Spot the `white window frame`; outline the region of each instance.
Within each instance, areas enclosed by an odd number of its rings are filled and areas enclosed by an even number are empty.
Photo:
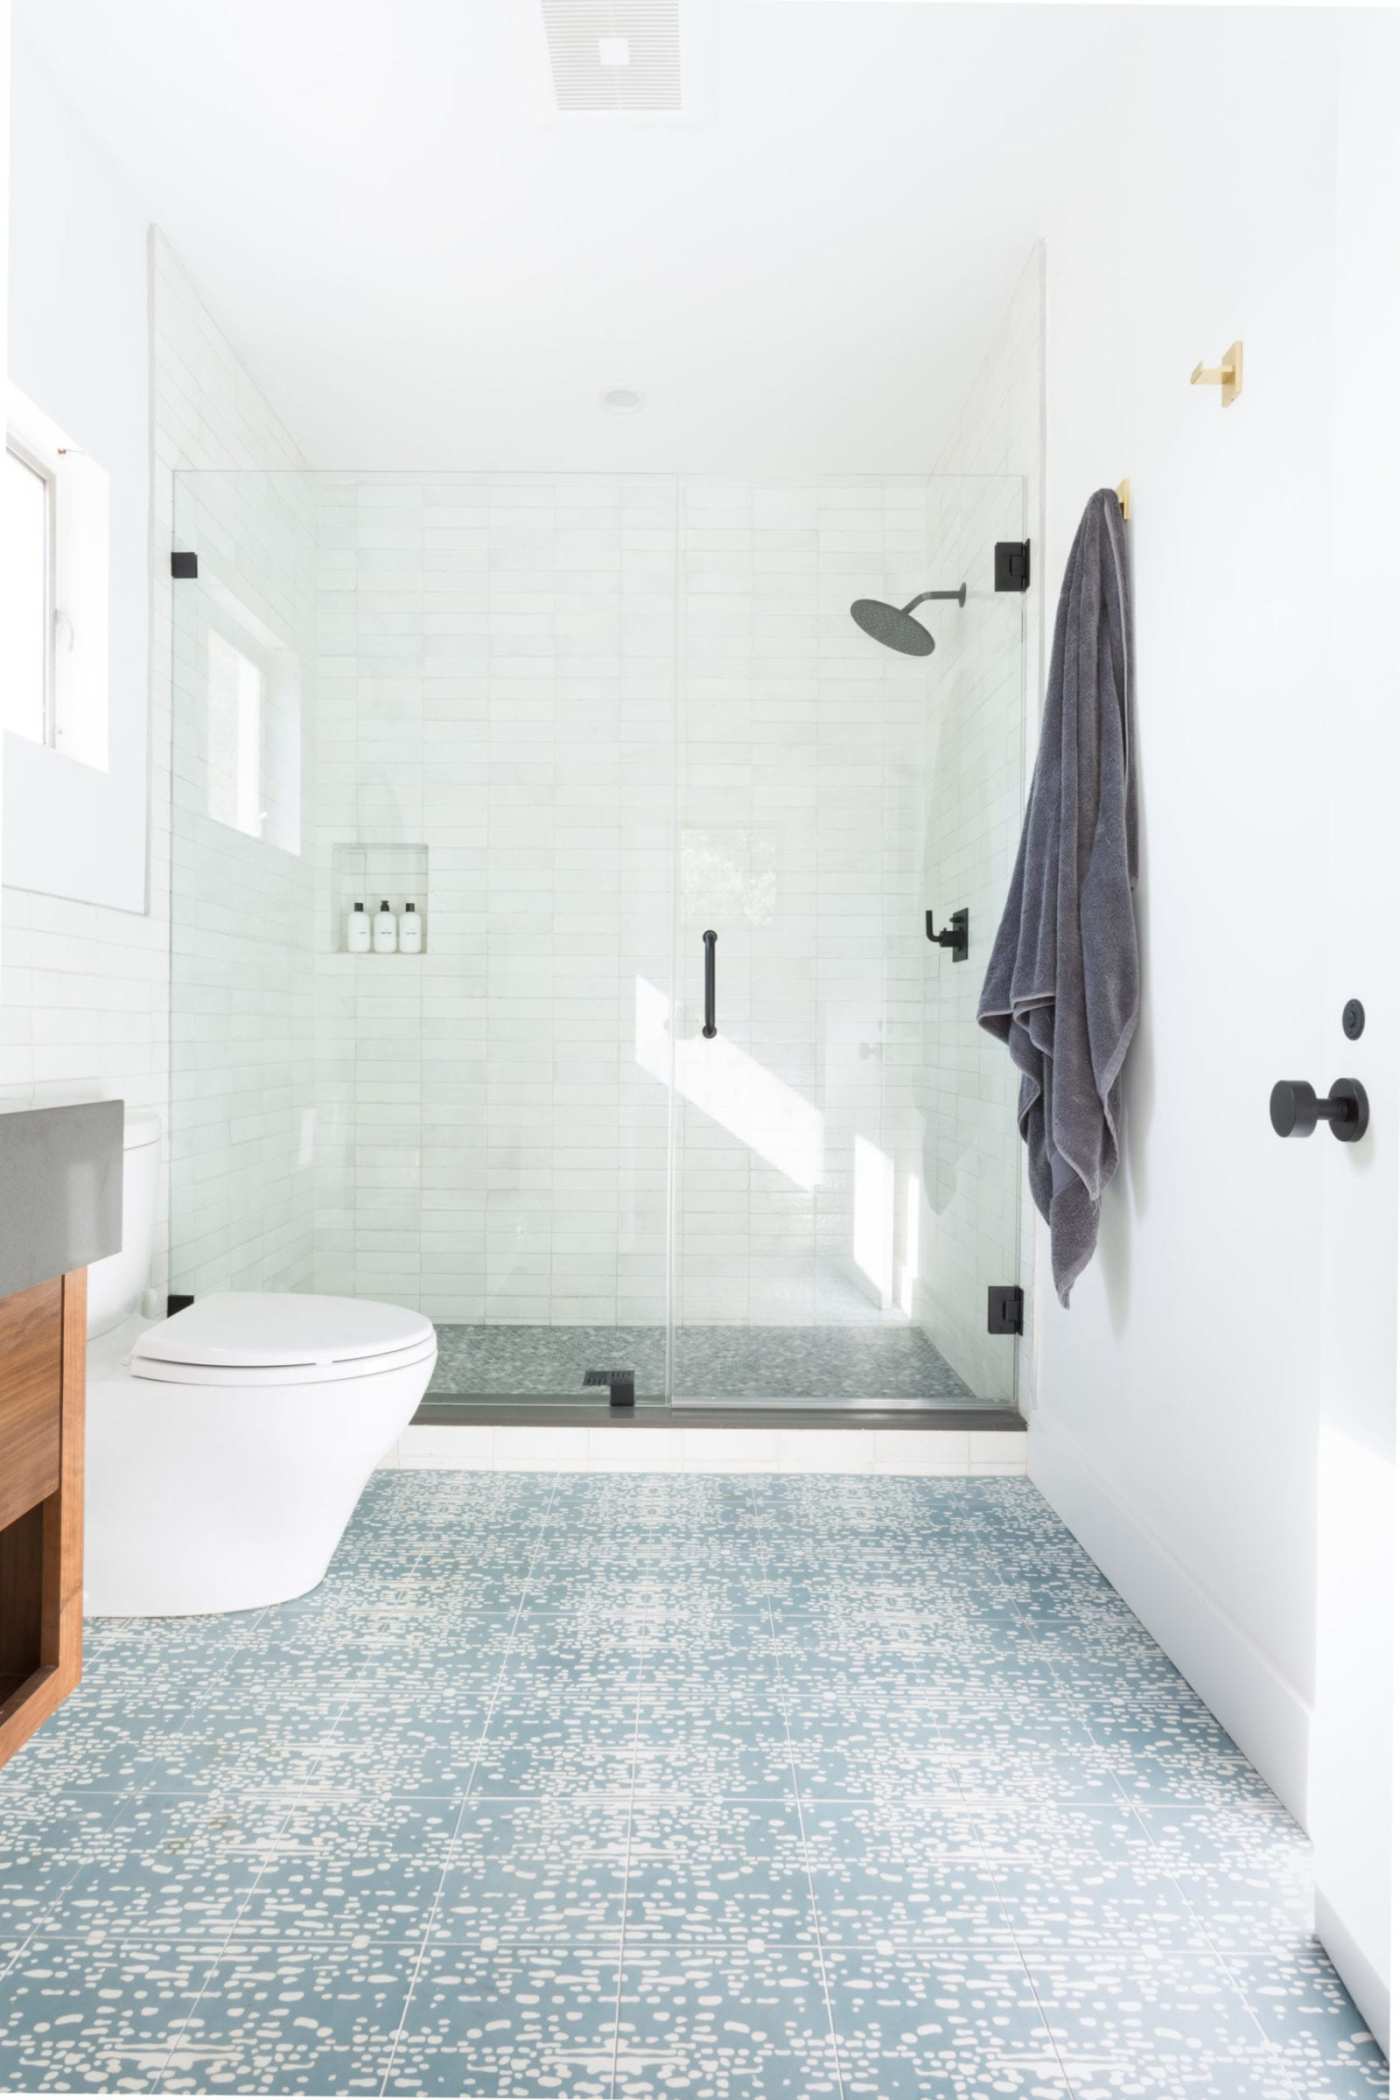
[[[54,701],[56,602],[57,479],[54,465],[42,456],[15,430],[6,428],[5,451],[40,480],[45,494],[44,527],[45,547],[44,570],[44,642],[42,715],[43,735],[37,741],[47,748],[57,748]]]
[[[5,449],[42,477],[47,487],[48,603],[43,747],[67,760],[105,771],[109,767],[111,506],[109,477],[105,469],[77,446],[30,400],[11,384],[8,390]]]

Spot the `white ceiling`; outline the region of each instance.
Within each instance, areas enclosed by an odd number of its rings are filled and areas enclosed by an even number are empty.
[[[887,6],[682,0],[691,111],[684,120],[554,114],[537,0],[16,0],[17,34],[122,166],[309,457],[318,465],[678,467],[704,471],[923,471],[1040,229],[1040,201],[1055,169],[1090,136],[1133,24],[1105,8]],[[604,415],[596,397],[612,385],[645,390],[643,414]]]

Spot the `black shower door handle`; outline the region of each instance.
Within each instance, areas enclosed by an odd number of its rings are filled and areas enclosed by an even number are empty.
[[[716,1017],[716,989],[715,962],[717,934],[714,930],[706,930],[702,936],[705,952],[704,1022],[702,1033],[705,1039],[713,1039],[717,1034]]]

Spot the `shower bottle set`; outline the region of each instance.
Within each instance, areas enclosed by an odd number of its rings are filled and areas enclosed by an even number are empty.
[[[422,921],[413,899],[406,900],[403,916],[396,916],[387,899],[381,899],[378,910],[371,916],[362,901],[355,902],[347,916],[346,946],[349,953],[391,954],[396,952],[418,954],[422,952]]]

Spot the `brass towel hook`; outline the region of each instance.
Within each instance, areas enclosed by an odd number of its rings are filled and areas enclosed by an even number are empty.
[[[1221,405],[1227,407],[1238,398],[1243,386],[1243,343],[1238,339],[1225,352],[1219,365],[1210,368],[1199,362],[1190,375],[1191,385],[1218,385],[1221,393]]]

